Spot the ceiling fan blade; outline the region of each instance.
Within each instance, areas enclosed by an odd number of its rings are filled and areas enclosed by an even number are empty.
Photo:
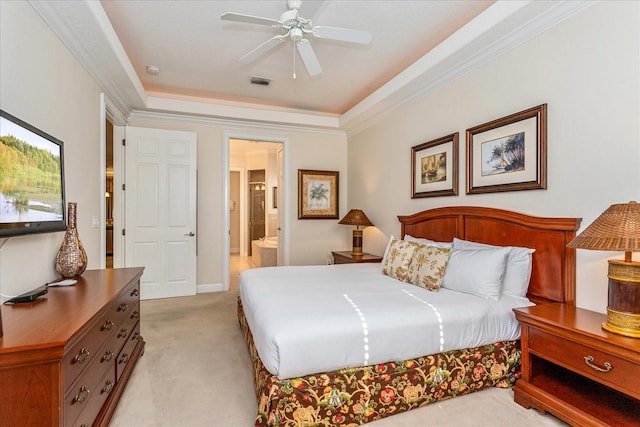
[[[326,0],[303,0],[300,8],[300,12],[303,16],[308,17],[312,20],[315,20],[318,14],[319,14],[323,11],[327,4]]]
[[[272,38],[268,40],[249,52],[239,59],[239,61],[246,64],[250,63],[254,61],[259,57],[266,53],[277,46],[285,40],[286,36],[279,35]]]
[[[280,27],[281,25],[280,21],[273,19],[254,16],[230,12],[226,12],[220,16],[221,20],[253,24],[275,27]]]
[[[345,28],[321,26],[316,26],[312,28],[314,37],[361,44],[369,44],[372,39],[372,34],[367,31],[357,30]]]
[[[308,73],[310,76],[314,76],[318,75],[322,73],[322,69],[320,64],[314,52],[310,42],[306,39],[302,39],[297,42],[296,45],[298,51],[304,63]]]

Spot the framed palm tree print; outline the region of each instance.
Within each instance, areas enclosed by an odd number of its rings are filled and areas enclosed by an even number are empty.
[[[298,170],[298,219],[338,219],[339,211],[338,205],[339,201],[339,172],[335,171],[303,170]]]
[[[467,182],[467,194],[473,194],[547,188],[547,104],[537,106],[466,130]]]

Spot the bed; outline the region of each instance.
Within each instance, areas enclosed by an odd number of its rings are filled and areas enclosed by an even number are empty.
[[[453,318],[443,302],[452,291],[428,292],[440,300],[432,304],[423,295],[425,290],[409,284],[390,285],[390,277],[380,277],[380,264],[337,266],[275,267],[251,271],[241,275],[238,317],[252,360],[255,390],[258,403],[256,426],[356,426],[445,399],[490,387],[510,387],[520,375],[519,327],[515,336],[511,330],[504,339],[470,345],[457,343],[457,334],[445,322],[446,339],[443,347],[442,319]],[[575,236],[581,220],[576,218],[543,218],[493,208],[477,207],[443,207],[399,217],[402,239],[409,236],[447,243],[457,239],[490,245],[529,248],[536,250],[531,258],[529,285],[522,302],[501,297],[495,301],[466,301],[466,307],[487,306],[486,310],[504,310],[504,301],[511,305],[506,308],[535,303],[556,302],[575,304],[575,251],[565,247]],[[376,338],[376,320],[364,317],[370,315],[373,307],[382,312],[396,303],[404,305],[400,321],[419,317],[413,311],[422,309],[440,322],[440,339],[433,339],[436,350],[430,350],[424,330],[438,334],[438,326],[408,325],[399,328],[397,322],[389,322],[388,346],[373,345]],[[364,356],[354,363],[348,346],[355,341],[345,321],[333,319],[335,301],[345,301],[360,317],[365,338]],[[300,325],[313,339],[304,342],[305,334],[283,340],[278,336],[282,348],[272,347],[276,337],[263,338],[263,330],[271,323],[288,323]],[[333,283],[334,290],[315,289],[314,277],[325,277],[324,281]],[[344,337],[325,336],[325,332],[336,330],[335,321],[344,322]],[[407,350],[411,357],[394,357],[384,353],[390,348]],[[409,340],[424,345],[424,354],[415,354],[416,349],[403,349]],[[311,301],[305,304],[305,315],[301,315],[299,295],[304,289]],[[282,360],[326,363],[307,368],[299,363],[285,365]],[[267,302],[267,293],[277,293],[280,303]],[[384,306],[371,300],[376,293],[385,301]],[[286,351],[282,341],[291,341],[292,350]],[[477,322],[471,321],[469,328],[478,328]],[[369,338],[371,343],[380,353],[369,349]],[[337,361],[331,359],[331,352],[338,354]],[[297,281],[300,292],[292,291]],[[291,316],[291,322],[283,322],[287,315]],[[343,357],[345,366],[336,365]],[[258,293],[250,294],[248,289],[256,289]],[[328,349],[324,357],[317,354]]]

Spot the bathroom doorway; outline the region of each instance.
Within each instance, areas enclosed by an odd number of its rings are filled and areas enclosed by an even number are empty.
[[[230,284],[231,288],[240,272],[235,270],[241,265],[243,269],[271,265],[278,265],[278,255],[282,255],[284,242],[279,242],[282,229],[280,217],[285,211],[279,208],[282,202],[277,201],[283,196],[278,190],[279,178],[283,173],[283,142],[229,138],[229,176],[228,180],[229,200],[229,262]],[[259,246],[257,255],[253,248]]]

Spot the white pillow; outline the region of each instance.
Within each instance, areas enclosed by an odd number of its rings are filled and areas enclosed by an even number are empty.
[[[535,249],[511,246],[504,246],[510,249],[503,285],[502,294],[517,297],[525,297],[528,289],[532,268],[532,255],[535,251]],[[500,246],[496,246],[454,238],[453,243],[453,250],[460,249],[489,249],[500,248]]]
[[[417,238],[410,235],[406,234],[403,240],[415,242],[423,244],[429,246],[441,248],[447,248],[451,249],[452,247],[452,242],[440,242],[427,239],[423,238]]]
[[[442,282],[441,287],[478,296],[486,299],[499,300],[501,295],[503,280],[510,248],[498,248],[494,249],[464,249],[452,250]]]
[[[383,257],[381,264],[384,266],[387,256],[388,253],[392,243],[395,239],[393,235],[393,233],[390,237],[387,245],[384,252]]]

